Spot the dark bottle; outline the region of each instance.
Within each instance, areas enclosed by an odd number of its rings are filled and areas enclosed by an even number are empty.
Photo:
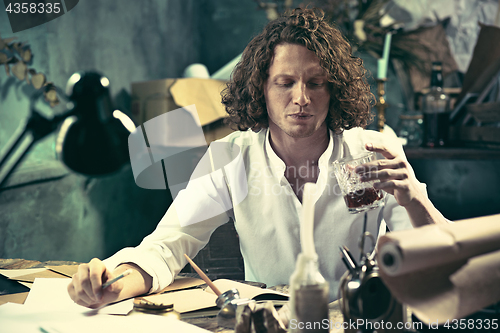
[[[424,138],[423,143],[424,147],[438,147],[447,145],[448,141],[450,106],[450,99],[443,89],[442,62],[433,62],[432,67],[430,87],[430,91],[423,96],[424,133]]]

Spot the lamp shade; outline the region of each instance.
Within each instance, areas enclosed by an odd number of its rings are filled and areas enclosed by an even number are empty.
[[[72,75],[67,84],[66,93],[70,100],[71,110],[68,117],[62,124],[57,139],[56,150],[63,163],[75,172],[90,176],[97,176],[111,173],[117,171],[129,160],[128,149],[128,138],[130,131],[124,126],[123,121],[115,117],[109,90],[109,80],[104,76],[95,72],[80,72]]]

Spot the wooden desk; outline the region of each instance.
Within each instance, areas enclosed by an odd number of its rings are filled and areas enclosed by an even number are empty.
[[[0,259],[0,269],[15,269],[38,268],[42,268],[49,265],[55,266],[60,265],[65,265],[78,264],[77,262],[63,261],[49,261],[43,262],[31,260],[17,259]],[[208,317],[197,318],[181,319],[184,321],[213,332],[222,333],[234,333],[234,329],[229,329],[218,327],[216,316],[210,316]],[[338,302],[333,302],[330,306],[330,321],[335,323],[344,321],[343,319]],[[272,289],[287,293],[286,285],[281,287],[270,288]],[[343,330],[332,328],[329,332],[343,332]]]
[[[42,268],[46,266],[72,265],[78,265],[78,262],[68,261],[48,261],[42,262],[33,260],[17,259],[0,259],[0,269],[17,269],[38,268]]]

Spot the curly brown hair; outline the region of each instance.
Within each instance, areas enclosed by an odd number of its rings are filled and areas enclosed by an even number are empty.
[[[264,85],[268,77],[268,71],[277,45],[284,43],[299,44],[314,52],[317,56],[328,77],[330,96],[329,112],[326,121],[328,127],[336,133],[340,133],[345,129],[356,127],[366,127],[372,120],[371,108],[375,100],[365,77],[366,71],[360,58],[353,56],[351,46],[338,29],[331,26],[324,20],[324,12],[320,9],[305,9],[297,8],[275,20],[268,23],[261,34],[252,39],[243,52],[241,60],[235,68],[226,88],[222,92],[222,101],[229,116],[226,121],[233,129],[244,130],[251,129],[255,131],[268,127],[268,117],[264,93]]]

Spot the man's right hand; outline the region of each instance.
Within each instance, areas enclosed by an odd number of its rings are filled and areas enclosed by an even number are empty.
[[[73,275],[71,283],[67,287],[71,299],[77,304],[91,308],[97,308],[106,304],[120,300],[120,294],[124,287],[123,279],[117,281],[105,289],[102,289],[102,284],[120,274],[122,270],[125,271],[127,267],[118,267],[115,271],[111,272],[107,269],[102,261],[94,257],[88,264],[81,264],[78,268],[77,273]]]

